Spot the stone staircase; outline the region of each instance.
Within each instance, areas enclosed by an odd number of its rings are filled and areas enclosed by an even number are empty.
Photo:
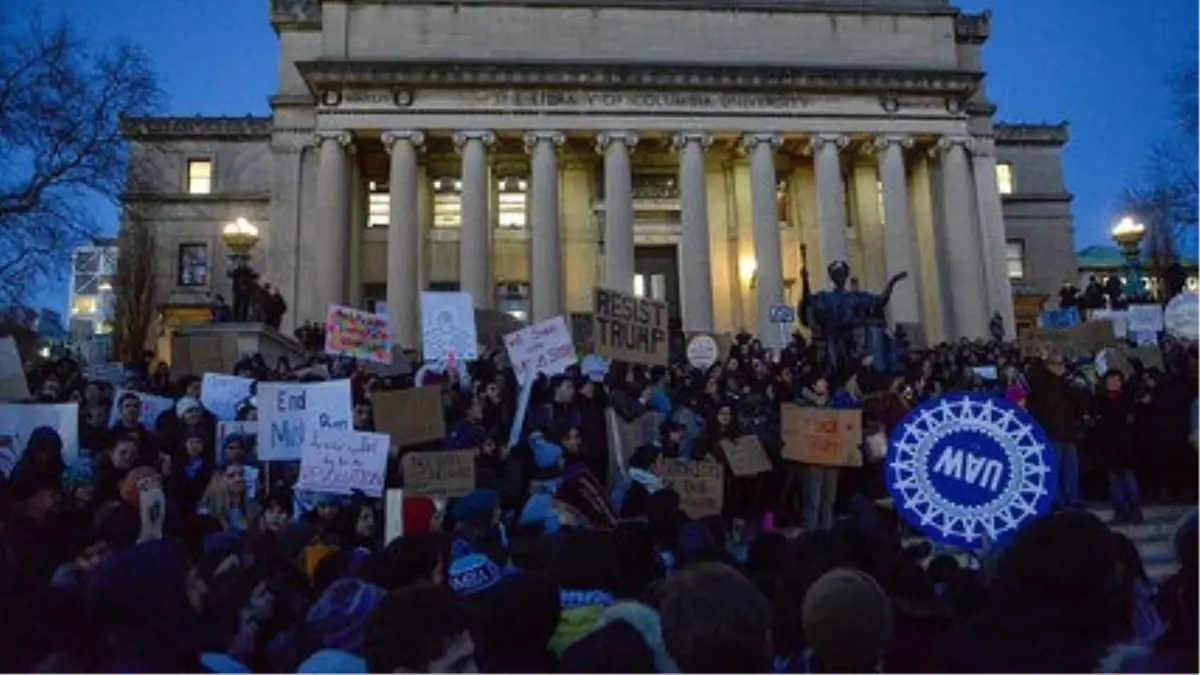
[[[1089,510],[1116,531],[1128,536],[1137,547],[1147,574],[1151,581],[1156,584],[1163,582],[1179,568],[1173,548],[1173,538],[1177,524],[1188,513],[1196,509],[1196,505],[1151,505],[1143,508],[1144,523],[1138,524],[1113,524],[1113,509],[1107,505],[1091,505]]]

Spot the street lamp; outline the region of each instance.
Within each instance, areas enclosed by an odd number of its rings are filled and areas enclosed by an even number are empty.
[[[1141,259],[1140,244],[1145,235],[1145,225],[1126,215],[1111,229],[1111,235],[1114,241],[1119,245],[1125,264],[1126,277],[1125,292],[1127,301],[1132,302],[1145,300],[1146,290],[1141,268]]]
[[[251,258],[250,252],[259,240],[259,228],[243,217],[239,217],[233,222],[226,224],[222,231],[222,240],[230,251],[231,268],[228,273],[233,283],[233,321],[244,322],[248,320],[250,298],[257,275],[249,265]]]

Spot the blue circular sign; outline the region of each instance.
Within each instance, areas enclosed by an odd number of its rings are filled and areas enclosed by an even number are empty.
[[[912,410],[891,435],[885,466],[885,480],[899,514],[933,541],[972,549],[981,547],[985,536],[999,548],[1026,522],[1051,510],[1055,499],[1056,467],[1055,454],[1044,432],[1030,414],[1004,400],[983,394],[951,394],[923,404]]]

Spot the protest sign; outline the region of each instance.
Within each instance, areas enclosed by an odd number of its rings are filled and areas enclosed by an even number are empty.
[[[664,465],[663,484],[678,493],[681,499],[681,507],[691,518],[696,519],[714,515],[720,515],[723,507],[723,497],[724,491],[722,466],[714,461],[687,461],[675,459],[667,459]]]
[[[1195,342],[1200,336],[1200,295],[1191,292],[1178,295],[1169,302],[1164,313],[1164,323],[1166,331],[1171,335],[1177,338]]]
[[[404,494],[403,489],[392,488],[385,491],[385,512],[384,516],[385,528],[385,536],[384,540],[385,546],[394,540],[403,536],[404,521],[403,516]]]
[[[459,497],[466,495],[475,489],[475,450],[454,451],[410,452],[403,455],[401,459],[405,490],[408,494],[442,498]]]
[[[998,378],[998,371],[996,366],[977,366],[971,368],[972,372],[983,381],[988,382],[995,382]]]
[[[116,388],[114,391],[108,423],[110,427],[116,425],[120,418],[120,401],[127,394],[132,394],[139,399],[140,410],[138,422],[150,430],[156,430],[158,418],[164,413],[174,410],[176,402],[172,399],[153,395],[143,392],[139,392]]]
[[[251,397],[255,380],[236,376],[213,373],[204,373],[201,390],[201,404],[219,420],[235,420],[238,406]]]
[[[540,374],[551,376],[563,373],[567,368],[575,363],[575,352],[571,337],[563,318],[559,316],[535,324],[504,336],[504,346],[519,383],[523,383],[535,379]]]
[[[79,454],[79,445],[78,422],[79,414],[78,403],[66,404],[0,404],[0,437],[8,437],[7,445],[11,447],[18,459],[23,455],[33,430],[42,426],[50,427],[58,433],[63,443],[62,455],[65,462],[69,464],[75,461]],[[100,452],[105,448],[88,448],[94,452]]]
[[[596,286],[594,293],[593,318],[593,338],[597,354],[617,360],[648,365],[667,365],[669,351],[667,325],[669,313],[667,303]]]
[[[352,430],[352,401],[349,379],[308,383],[273,383],[263,382],[258,385],[258,411],[259,425],[258,452],[260,460],[268,461],[296,460],[301,458],[301,448],[314,429]]]
[[[12,337],[0,337],[0,401],[18,401],[30,398],[30,394],[21,359],[15,341]]]
[[[1042,328],[1068,328],[1076,325],[1080,323],[1080,319],[1078,309],[1074,307],[1046,310],[1042,311],[1039,318],[1039,323]]]
[[[359,491],[370,497],[379,497],[383,495],[390,441],[386,434],[361,432],[338,429],[311,429],[301,449],[300,477],[296,487],[303,490],[344,495]]]
[[[686,355],[687,361],[691,366],[700,370],[708,370],[719,358],[719,347],[717,342],[711,335],[700,334],[691,338],[687,344]]]
[[[748,477],[771,471],[773,467],[758,437],[754,435],[746,435],[734,440],[724,439],[719,444],[724,456],[725,460],[733,474],[738,477]]]
[[[425,361],[445,362],[454,359],[469,361],[477,358],[478,343],[473,304],[471,294],[464,292],[439,292],[425,291],[420,294],[422,330],[422,351]]]
[[[231,442],[240,442],[242,446],[241,463],[257,463],[257,438],[259,422],[252,420],[245,421],[220,421],[217,425],[217,463],[222,466],[227,462],[226,451],[227,445]]]
[[[582,374],[590,381],[598,383],[603,382],[609,371],[611,364],[609,360],[595,354],[588,354],[582,358],[580,365]]]
[[[1095,321],[1106,320],[1111,322],[1113,327],[1115,337],[1119,339],[1126,339],[1128,328],[1128,314],[1126,310],[1102,310],[1098,309],[1089,311],[1089,321]]]
[[[862,465],[862,454],[860,448],[862,441],[861,411],[803,407],[792,404],[785,404],[781,407],[782,419],[783,457],[800,462],[813,465],[857,467]]]
[[[1015,405],[986,394],[955,394],[934,399],[913,409],[896,428],[891,437],[885,465],[885,481],[898,513],[932,540],[949,545],[979,548],[986,537],[991,547],[1002,547],[1024,524],[1051,511],[1057,491],[1056,458],[1043,431],[1031,415]]]
[[[662,413],[650,411],[643,413],[635,419],[627,421],[612,408],[606,408],[608,443],[611,460],[622,475],[626,475],[628,470],[628,460],[637,449],[643,445],[657,442],[659,438],[659,430],[665,417]],[[614,474],[610,469],[610,475]]]
[[[1127,308],[1128,322],[1128,332],[1133,333],[1154,333],[1161,332],[1164,328],[1164,314],[1162,306],[1157,304],[1132,304]]]
[[[426,386],[409,389],[377,392],[371,397],[376,429],[390,435],[395,448],[409,446],[445,438],[446,434],[440,386]]]
[[[89,381],[100,382],[116,385],[121,385],[125,383],[129,376],[122,363],[116,362],[90,364],[85,368],[84,373],[85,378]]]
[[[328,310],[325,325],[325,342],[324,349],[327,354],[342,356],[373,362],[386,364],[392,362],[392,333],[389,318],[386,316],[339,305],[331,305]]]

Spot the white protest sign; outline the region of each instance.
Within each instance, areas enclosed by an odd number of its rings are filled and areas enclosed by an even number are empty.
[[[165,412],[174,408],[176,402],[172,399],[141,392],[131,391],[117,388],[114,392],[112,405],[108,422],[110,427],[116,425],[120,418],[120,401],[125,394],[131,394],[139,398],[140,406],[139,423],[153,431],[156,427],[158,418]]]
[[[575,351],[571,336],[563,317],[558,316],[527,327],[504,336],[504,344],[510,361],[519,382],[523,383],[535,379],[539,373],[551,376],[560,374],[575,363]]]
[[[607,375],[610,369],[611,363],[608,359],[595,354],[588,354],[582,358],[580,365],[582,374],[589,380],[596,383],[601,383]]]
[[[124,365],[118,362],[108,362],[88,365],[84,373],[87,380],[91,381],[100,382],[116,385],[120,385],[124,383],[128,380],[128,374],[125,369]]]
[[[1164,317],[1163,308],[1157,304],[1140,304],[1128,306],[1128,331],[1132,333],[1156,333],[1163,330],[1164,324]]]
[[[225,450],[228,441],[232,438],[240,438],[243,445],[243,453],[241,461],[253,463],[257,461],[256,447],[257,445],[258,421],[219,421],[217,427],[217,464],[223,466],[226,462]]]
[[[78,405],[74,403],[67,404],[0,404],[0,436],[11,437],[11,447],[19,458],[24,452],[30,436],[34,429],[43,426],[53,428],[59,435],[63,443],[62,455],[65,462],[69,464],[75,461],[79,453],[78,414]],[[91,450],[98,451],[103,448],[93,448]]]
[[[686,354],[688,363],[699,370],[707,370],[719,359],[719,346],[715,339],[708,335],[697,335],[688,342]]]
[[[202,405],[219,420],[235,420],[238,406],[252,395],[252,390],[255,380],[236,376],[212,373],[205,373],[202,380],[201,399]]]
[[[258,456],[261,461],[297,460],[301,458],[301,450],[314,429],[333,429],[350,430],[352,426],[352,398],[349,379],[308,383],[259,383],[257,396],[259,429]]]
[[[16,401],[28,399],[30,394],[21,359],[15,341],[12,337],[2,337],[0,341],[0,401]]]
[[[478,344],[472,296],[465,292],[422,292],[420,297],[422,330],[422,352],[425,360],[443,362],[451,359],[470,361],[477,358]]]
[[[1128,328],[1128,313],[1124,310],[1093,310],[1090,314],[1090,320],[1094,321],[1103,320],[1109,320],[1112,324],[1115,337],[1119,339],[1126,339]]]
[[[1164,315],[1164,321],[1167,332],[1180,339],[1195,341],[1200,337],[1200,296],[1195,293],[1183,293],[1173,298],[1167,305]]]
[[[403,489],[393,488],[386,491],[385,508],[385,545],[403,536]]]
[[[307,436],[302,447],[300,474],[297,487],[305,490],[337,494],[350,494],[357,489],[370,497],[379,497],[383,494],[390,441],[390,435],[332,429],[313,429]]]

